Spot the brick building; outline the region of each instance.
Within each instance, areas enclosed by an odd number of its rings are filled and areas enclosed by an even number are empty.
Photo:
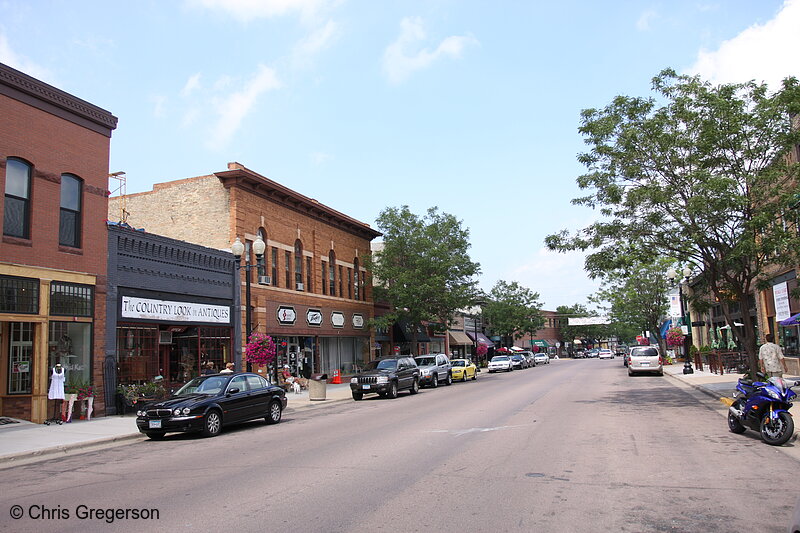
[[[566,320],[553,311],[541,310],[541,314],[544,320],[543,327],[536,331],[535,335],[524,334],[521,338],[515,340],[514,344],[519,347],[530,350],[535,346],[536,351],[547,351],[552,355],[557,354],[561,355],[561,350],[564,345],[561,333],[562,321]]]
[[[118,119],[108,112],[0,63],[0,185],[5,195],[0,208],[3,221],[3,235],[0,244],[0,415],[41,422],[53,414],[54,402],[48,402],[49,377],[55,364],[61,363],[66,370],[67,383],[92,383],[96,389],[95,412],[102,415],[105,401],[102,391],[105,318],[107,184],[110,140]]]
[[[307,375],[314,373],[349,373],[358,365],[369,359],[374,339],[368,326],[373,314],[372,292],[363,258],[370,253],[370,241],[381,234],[369,226],[254,172],[238,163],[230,163],[227,170],[203,176],[156,184],[151,191],[112,198],[109,202],[109,220],[119,220],[124,215],[126,223],[149,232],[213,248],[228,250],[238,236],[246,246],[245,260],[250,262],[252,330],[270,334],[277,341],[279,365],[289,364],[295,373]],[[251,245],[260,237],[266,245],[263,263],[257,266]],[[247,270],[242,267],[242,304],[246,302],[245,290]],[[246,329],[246,314],[243,307],[242,323]]]

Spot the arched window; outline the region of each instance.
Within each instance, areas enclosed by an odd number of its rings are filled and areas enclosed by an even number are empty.
[[[3,228],[4,235],[26,239],[30,239],[30,229],[31,207],[30,203],[31,187],[32,165],[15,158],[8,158],[6,162],[5,179],[4,223]]]
[[[354,300],[360,300],[360,283],[359,278],[360,274],[359,269],[359,261],[357,257],[353,260],[354,266]]]
[[[303,255],[302,244],[299,239],[295,241],[295,251],[294,249],[295,257],[294,263],[295,277],[295,282],[296,290],[300,291],[304,290],[303,279]]]
[[[76,176],[69,174],[61,174],[61,183],[60,217],[59,236],[59,244],[75,248],[80,248],[81,237],[82,185],[82,180]]]
[[[336,261],[335,254],[332,249],[329,253],[328,271],[329,273],[329,292],[331,296],[336,296],[336,270],[335,263]]]

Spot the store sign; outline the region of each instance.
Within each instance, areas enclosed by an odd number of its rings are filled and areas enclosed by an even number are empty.
[[[277,319],[280,325],[294,325],[296,321],[297,315],[294,307],[288,306],[280,306],[277,310]]]
[[[357,313],[352,315],[352,323],[354,328],[358,329],[362,329],[364,326],[364,318],[362,314]]]
[[[317,327],[321,326],[323,320],[323,316],[321,310],[317,309],[308,309],[306,315],[307,322],[309,326],[313,326]]]
[[[787,319],[791,317],[789,294],[787,282],[783,282],[773,286],[773,292],[775,308],[775,320],[778,322]]]
[[[344,327],[345,321],[345,315],[341,312],[331,312],[331,322],[332,326],[336,328],[340,328]]]
[[[157,320],[171,322],[187,322],[230,323],[230,308],[226,306],[184,302],[168,301],[121,296],[121,316],[125,318]]]

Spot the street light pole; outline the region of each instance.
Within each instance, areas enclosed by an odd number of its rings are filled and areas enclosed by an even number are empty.
[[[688,282],[692,270],[687,266],[682,270],[683,278],[678,280],[679,298],[681,317],[681,322],[686,321],[686,312],[684,309],[684,299],[682,287],[684,283]],[[691,336],[691,324],[689,320],[687,327],[688,334],[684,339],[682,348],[685,362],[683,372],[685,374],[690,374],[694,373],[690,359],[690,349],[687,345]],[[667,273],[667,277],[673,282],[678,278],[678,273],[672,268],[670,268]]]
[[[246,247],[237,236],[234,242],[231,246],[231,251],[234,255],[237,274],[237,279],[239,276],[239,272],[243,267],[246,273],[245,294],[246,315],[245,324],[245,343],[249,342],[249,338],[252,332],[251,288],[251,276],[250,271],[253,266],[250,262],[249,245]],[[256,256],[256,266],[260,265],[263,258],[266,246],[260,235],[258,235],[253,243],[253,251]],[[252,370],[252,364],[248,361],[246,368],[248,372]],[[244,268],[241,264],[241,257],[246,253]],[[236,360],[235,364],[237,368],[240,368],[240,362]],[[277,366],[275,372],[277,375]]]

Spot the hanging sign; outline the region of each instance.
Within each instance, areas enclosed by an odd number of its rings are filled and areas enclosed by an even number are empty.
[[[294,307],[288,306],[279,306],[277,310],[277,319],[280,325],[293,325],[296,321],[297,315]]]
[[[334,328],[340,328],[344,327],[345,322],[345,318],[343,312],[331,312],[331,323]]]
[[[354,328],[358,329],[362,329],[364,326],[364,318],[362,314],[357,313],[352,315],[352,323]]]
[[[317,309],[308,309],[306,313],[306,317],[308,325],[317,327],[321,326],[323,320],[323,316],[321,310]]]
[[[230,308],[226,306],[184,302],[169,301],[121,296],[121,317],[125,318],[144,319],[177,322],[193,322],[230,323]]]
[[[773,292],[775,308],[775,320],[778,322],[787,319],[791,317],[789,294],[787,282],[783,282],[773,286]]]

